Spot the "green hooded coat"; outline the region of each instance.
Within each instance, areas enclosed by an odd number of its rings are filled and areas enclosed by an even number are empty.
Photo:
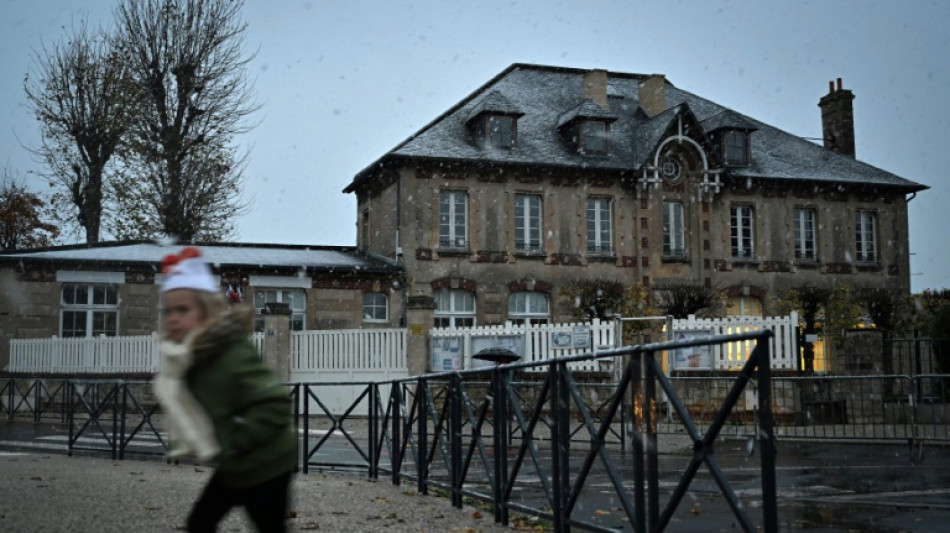
[[[233,307],[197,335],[193,342],[194,362],[186,377],[188,388],[210,417],[221,452],[216,460],[218,466],[216,474],[222,483],[233,488],[240,488],[258,484],[295,470],[297,466],[297,438],[292,419],[292,403],[288,389],[261,361],[259,353],[249,339],[252,310],[245,307]]]

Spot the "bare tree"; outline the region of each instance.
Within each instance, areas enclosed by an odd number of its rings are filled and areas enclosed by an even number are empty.
[[[103,184],[106,178],[107,166],[114,155],[126,130],[128,102],[134,98],[134,91],[128,86],[124,64],[114,52],[107,36],[101,30],[91,31],[83,21],[77,28],[67,32],[63,41],[33,54],[35,77],[27,76],[24,85],[27,98],[33,112],[42,125],[43,144],[33,150],[47,165],[51,184],[58,193],[55,197],[63,199],[62,212],[74,214],[64,218],[76,222],[85,232],[87,244],[99,242],[103,203]]]
[[[654,288],[653,292],[656,306],[666,314],[678,318],[686,318],[690,315],[695,315],[705,310],[711,312],[715,310],[719,301],[719,294],[717,290],[695,282],[680,282]]]
[[[165,234],[187,241],[203,236],[227,236],[231,231],[230,221],[245,208],[239,203],[242,160],[229,145],[235,136],[248,130],[244,119],[257,108],[250,101],[249,89],[245,77],[245,67],[252,58],[243,55],[243,42],[246,25],[238,19],[243,2],[228,0],[123,0],[115,11],[117,30],[116,44],[130,70],[134,82],[141,87],[143,98],[138,102],[128,134],[129,166],[138,170],[127,175],[132,181],[117,184],[116,190],[130,194],[126,199],[158,217],[142,227],[150,232],[156,228]]]
[[[4,167],[0,173],[0,250],[11,250],[47,246],[51,245],[53,240],[58,236],[58,229],[56,225],[43,221],[41,217],[45,204],[39,196],[30,192],[18,183],[9,168]]]

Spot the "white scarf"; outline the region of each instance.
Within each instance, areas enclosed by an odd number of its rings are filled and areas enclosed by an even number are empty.
[[[168,418],[169,449],[168,456],[173,459],[191,455],[202,461],[210,460],[217,456],[220,450],[214,434],[213,424],[204,409],[188,389],[185,380],[186,373],[194,363],[191,345],[194,335],[190,335],[182,344],[165,339],[161,344],[161,369],[154,383],[154,389]]]

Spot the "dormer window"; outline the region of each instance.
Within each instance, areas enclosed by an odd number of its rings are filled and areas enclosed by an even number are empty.
[[[513,117],[509,116],[505,116],[493,115],[488,118],[488,134],[490,145],[496,148],[509,149],[514,145],[515,131],[515,121]]]
[[[585,155],[602,155],[609,153],[609,124],[618,118],[590,99],[586,99],[560,117],[557,126],[562,137],[577,153]]]
[[[598,120],[587,120],[582,123],[580,145],[584,153],[591,154],[606,154],[608,151],[608,126],[606,122]]]
[[[749,164],[748,149],[748,134],[741,131],[732,130],[725,132],[722,138],[724,159],[726,165],[731,166],[745,166]]]
[[[483,148],[494,148],[506,150],[512,150],[517,145],[517,119],[525,114],[498,91],[492,91],[473,107],[466,122],[468,128],[477,144]]]
[[[702,128],[708,133],[710,141],[717,147],[723,166],[747,166],[751,164],[752,157],[750,149],[750,135],[757,130],[757,126],[749,119],[731,110],[725,110],[705,120],[701,124]]]

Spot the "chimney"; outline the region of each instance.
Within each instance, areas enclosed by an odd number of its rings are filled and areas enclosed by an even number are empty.
[[[584,92],[585,98],[593,100],[605,110],[609,109],[607,97],[607,74],[606,70],[595,69],[597,70],[592,70],[585,74],[584,79]]]
[[[842,78],[837,78],[837,84],[829,81],[829,93],[820,99],[819,105],[821,112],[824,147],[840,154],[855,158],[854,118],[852,101],[855,97],[851,91],[842,88]]]
[[[652,118],[666,110],[665,85],[666,83],[665,76],[660,74],[653,74],[648,77],[639,83],[638,97],[640,106],[648,116]]]

